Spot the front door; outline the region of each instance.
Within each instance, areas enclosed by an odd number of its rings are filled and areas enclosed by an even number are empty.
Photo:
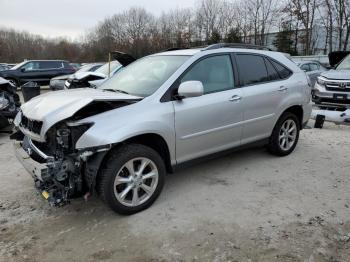
[[[202,82],[204,89],[204,95],[198,97],[186,98],[179,100],[173,102],[175,111],[176,149],[176,155],[178,163],[213,153],[236,146],[240,145],[241,134],[242,130],[241,124],[243,117],[243,111],[241,105],[242,90],[234,87],[234,77],[231,59],[229,54],[210,56],[199,61],[190,68],[181,79],[181,82],[196,80]]]

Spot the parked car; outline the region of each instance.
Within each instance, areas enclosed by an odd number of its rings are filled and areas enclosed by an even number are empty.
[[[11,128],[13,121],[19,110],[20,106],[20,100],[18,95],[16,92],[16,87],[12,85],[9,81],[5,79],[0,77],[0,131],[4,131],[4,129],[11,130]]]
[[[10,65],[9,67],[8,64],[2,64],[4,63],[0,64],[0,71],[2,71],[10,69]]]
[[[231,44],[216,44],[206,48],[169,51],[148,56],[135,61],[96,89],[88,88],[48,93],[33,99],[22,106],[14,122],[19,130],[13,136],[17,158],[33,177],[37,188],[52,205],[64,205],[73,195],[97,192],[114,211],[124,214],[131,214],[149,207],[159,195],[163,187],[166,173],[173,171],[175,167],[189,161],[222,151],[256,142],[265,145],[273,155],[284,156],[290,154],[298,144],[299,132],[308,121],[311,110],[311,88],[304,72],[294,63],[280,53],[262,50],[237,47]]]
[[[64,75],[52,78],[50,81],[50,89],[54,91],[58,90],[62,90],[64,89],[65,81],[70,77],[74,77],[74,74],[70,74],[68,75]],[[86,64],[79,69],[75,74],[79,74],[85,72],[93,72],[95,71],[103,65],[103,63],[89,63],[91,64]]]
[[[330,53],[329,56],[330,64],[335,68],[323,73],[318,77],[313,90],[313,100],[315,104],[321,107],[346,107],[350,105],[350,56],[349,52],[338,52]]]
[[[11,81],[14,85],[18,87],[23,84],[30,81],[36,82],[40,85],[48,85],[51,78],[62,75],[72,74],[76,71],[71,67],[67,61],[59,60],[28,60],[30,61],[25,61],[15,66],[8,70],[1,71],[0,76]]]
[[[70,64],[76,71],[80,69],[82,66],[82,64],[78,63],[70,63]]]
[[[99,86],[113,76],[123,68],[136,60],[130,55],[120,52],[113,52],[113,58],[114,60],[107,63],[102,66],[94,72],[87,72],[77,73],[68,78],[65,84],[65,88],[68,89],[80,88],[87,87],[91,87],[95,88]]]
[[[307,74],[311,81],[312,86],[314,86],[318,76],[322,73],[328,70],[327,69],[327,68],[317,61],[303,61],[296,64]]]

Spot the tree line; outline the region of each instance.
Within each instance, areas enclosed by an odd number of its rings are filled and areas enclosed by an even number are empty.
[[[65,59],[76,62],[106,61],[108,52],[117,50],[129,53],[136,57],[140,57],[158,51],[176,47],[183,48],[204,45],[222,41],[229,42],[242,42],[260,45],[271,45],[268,38],[268,33],[278,32],[272,44],[279,50],[293,54],[307,55],[315,53],[315,43],[321,36],[323,40],[324,51],[345,50],[349,46],[350,28],[350,0],[238,0],[234,1],[224,0],[199,0],[193,8],[183,9],[174,9],[157,16],[140,7],[134,7],[106,18],[84,35],[81,41],[73,42],[63,38],[53,39],[47,39],[30,33],[4,29],[0,30],[0,61],[13,62],[18,62],[24,59]]]

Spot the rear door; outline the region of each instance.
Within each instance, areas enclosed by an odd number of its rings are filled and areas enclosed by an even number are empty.
[[[62,61],[41,61],[40,64],[40,68],[41,72],[40,77],[41,75],[41,82],[47,82],[52,78],[57,76],[62,75],[64,67],[64,66]]]
[[[235,87],[235,83],[232,63],[230,54],[224,54],[206,57],[196,63],[182,76],[178,82],[182,82],[194,80],[202,82],[204,89],[204,95],[197,97],[187,98],[173,102],[175,111],[176,149],[176,155],[178,163],[206,155],[239,145],[242,131],[241,123],[243,118],[243,112],[240,104],[242,93],[241,89]]]
[[[244,120],[242,136],[242,144],[256,141],[260,139],[268,137],[270,135],[275,123],[276,114],[284,97],[287,95],[289,86],[281,78],[272,62],[263,55],[248,53],[238,53],[235,55],[239,73],[240,84],[242,88],[243,95],[242,100],[242,107],[244,107]]]

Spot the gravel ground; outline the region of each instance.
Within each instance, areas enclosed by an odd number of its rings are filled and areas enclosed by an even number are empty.
[[[349,217],[350,195],[349,159],[350,153],[350,127],[326,124],[323,130],[309,129],[302,131],[299,143],[294,153],[287,157],[281,158],[271,156],[262,148],[245,150],[189,167],[167,177],[166,185],[159,199],[146,211],[127,217],[114,214],[98,198],[92,197],[88,202],[78,199],[63,208],[52,208],[35,192],[31,178],[15,159],[9,139],[0,133],[0,261],[270,261],[350,261],[350,221]]]

